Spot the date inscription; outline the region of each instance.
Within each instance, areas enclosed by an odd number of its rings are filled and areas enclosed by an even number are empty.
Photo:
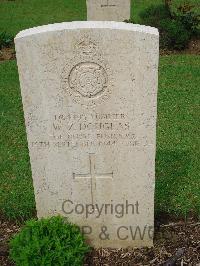
[[[124,146],[138,146],[139,142],[136,137],[133,126],[131,125],[129,115],[122,113],[79,113],[70,113],[66,114],[56,114],[52,117],[51,132],[51,139],[43,141],[35,141],[31,143],[32,147],[43,149],[47,149],[51,147],[62,148],[83,148],[103,146],[114,146],[120,144]]]

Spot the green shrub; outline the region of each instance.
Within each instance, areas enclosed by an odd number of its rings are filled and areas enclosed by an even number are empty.
[[[2,47],[9,47],[13,42],[13,37],[7,33],[5,32],[0,32],[0,49],[2,49]]]
[[[145,25],[151,26],[155,27],[160,28],[160,21],[164,19],[170,18],[171,15],[169,9],[165,7],[167,6],[163,4],[162,4],[155,6],[156,5],[152,5],[146,9],[143,10],[139,15],[141,19],[141,23]]]
[[[56,265],[65,266],[79,266],[83,265],[84,259],[85,254],[90,250],[89,246],[85,242],[84,238],[80,232],[79,228],[75,225],[65,222],[64,219],[59,216],[46,219],[36,220],[31,220],[27,222],[24,227],[10,242],[10,258],[15,262],[17,266],[52,266]]]
[[[160,28],[161,26],[161,39],[160,44],[161,48],[171,48],[179,50],[184,49],[187,45],[191,37],[191,33],[185,29],[185,28],[180,21],[179,21],[168,19],[164,20],[162,20],[161,23]]]
[[[181,5],[180,5],[175,12],[174,16],[176,20],[180,22],[184,27],[187,30],[192,34],[190,35],[196,36],[194,35],[199,35],[200,25],[200,16],[193,11],[194,6],[186,3]]]
[[[164,0],[163,4],[155,6],[151,6],[144,10],[140,13],[141,23],[147,25],[159,28],[160,34],[160,40],[161,48],[167,48],[178,49],[178,50],[186,48],[191,38],[195,36],[199,36],[200,22],[199,17],[196,13],[192,11],[193,7],[192,5],[185,3],[177,7],[172,7],[172,0]]]

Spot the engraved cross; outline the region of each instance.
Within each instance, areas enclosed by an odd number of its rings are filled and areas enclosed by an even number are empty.
[[[109,3],[110,1],[111,0],[107,0],[107,3],[105,4],[101,4],[101,7],[115,7],[116,5],[115,4],[111,4]]]
[[[91,199],[93,205],[94,203],[94,194],[96,190],[96,179],[112,179],[113,177],[113,172],[111,173],[96,173],[95,156],[95,154],[89,154],[90,172],[86,174],[77,174],[73,173],[74,180],[75,179],[81,179],[83,178],[90,179],[91,189]]]

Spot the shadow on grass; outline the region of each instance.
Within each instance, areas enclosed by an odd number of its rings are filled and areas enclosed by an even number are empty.
[[[186,217],[189,211],[190,211],[196,206],[192,206],[192,196],[190,192],[189,185],[190,182],[189,169],[191,161],[191,156],[188,151],[174,150],[158,150],[156,158],[156,193],[155,197],[156,201],[155,207],[156,211],[156,216],[159,217],[163,213],[167,214],[178,215]]]

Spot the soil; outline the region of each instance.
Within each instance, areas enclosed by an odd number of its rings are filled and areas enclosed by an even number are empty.
[[[188,53],[200,55],[200,38],[199,40],[197,39],[195,40],[191,40],[189,44],[188,49],[187,48],[186,53]]]
[[[14,265],[14,264],[10,262],[8,258],[9,252],[8,243],[10,238],[20,230],[20,227],[14,223],[2,220],[1,221],[1,217],[0,220],[0,264],[1,266]]]
[[[189,44],[187,49],[181,51],[173,50],[160,50],[160,54],[162,55],[179,54],[189,54],[200,55],[200,39],[192,39]],[[15,59],[16,58],[15,53],[14,46],[10,47],[5,47],[0,50],[0,61],[11,60]]]
[[[165,266],[182,265],[195,266],[200,265],[200,222],[190,220],[189,222],[179,221],[169,222],[166,224],[159,224],[158,221],[155,234],[154,247],[150,248],[130,249],[93,249],[87,257],[84,266],[91,266],[144,266],[148,265],[155,266],[161,265]],[[20,230],[20,227],[14,223],[6,221],[0,221],[0,266],[13,266],[14,264],[9,260],[8,255],[9,254],[8,243],[9,239]],[[174,262],[177,258],[176,264]]]
[[[121,266],[135,266],[154,265],[156,266],[161,265],[165,266],[182,265],[180,266],[186,265],[197,266],[200,262],[200,223],[190,223],[186,224],[182,221],[176,223],[171,223],[166,225],[162,225],[156,230],[154,243],[154,247],[150,248],[134,249],[125,250],[121,249],[117,250],[109,249],[103,249],[93,250],[87,259],[87,266],[112,266],[116,265]]]
[[[190,266],[200,266],[200,222],[191,221],[186,223],[183,221],[178,221],[174,220],[174,222],[166,221],[162,220],[161,224],[157,222],[157,225],[155,235],[154,247],[150,248],[134,249],[93,249],[86,259],[85,266],[113,266],[117,265],[122,266],[148,266],[146,265],[156,266],[160,265],[167,266],[181,265],[182,266],[186,265]],[[14,264],[8,259],[9,252],[8,243],[10,238],[20,230],[20,227],[14,223],[0,219],[0,266],[13,266]],[[174,51],[162,50],[160,51],[161,55],[178,54],[193,54],[200,55],[200,40],[192,40],[186,50],[182,51]],[[13,47],[5,48],[0,50],[0,61],[15,59],[15,52]],[[177,259],[176,264],[174,261]]]
[[[179,54],[187,54],[200,55],[200,39],[194,39],[190,41],[188,46],[189,47],[184,50],[160,50],[160,54],[162,55]]]
[[[15,59],[15,51],[13,47],[4,47],[6,48],[2,48],[0,51],[0,61],[11,60]]]

